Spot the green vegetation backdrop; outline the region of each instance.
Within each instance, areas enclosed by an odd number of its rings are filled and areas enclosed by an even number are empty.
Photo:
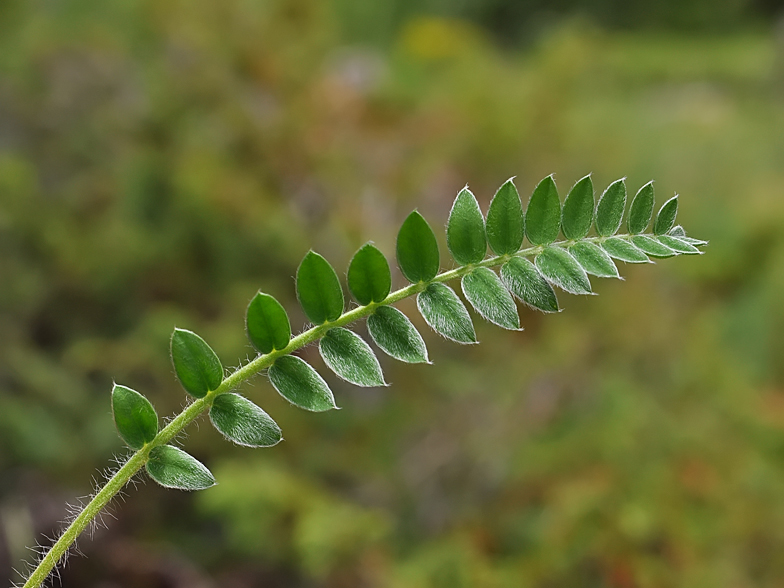
[[[627,173],[630,192],[655,177],[659,204],[677,190],[682,194],[679,218],[693,234],[712,241],[704,258],[680,257],[652,268],[624,267],[625,283],[596,280],[597,299],[561,295],[562,315],[520,314],[525,332],[505,332],[476,320],[480,346],[459,347],[441,340],[420,323],[436,366],[382,362],[392,388],[357,389],[330,376],[313,348],[305,352],[331,385],[343,410],[315,415],[290,407],[262,378],[244,391],[281,425],[286,441],[269,450],[231,447],[209,426],[190,429],[186,448],[210,467],[221,484],[191,495],[142,484],[107,517],[62,574],[63,587],[578,587],[780,587],[784,585],[784,337],[784,42],[764,16],[776,3],[711,2],[559,4],[559,15],[540,13],[538,4],[460,2],[460,10],[432,2],[426,15],[405,2],[367,3],[302,1],[76,1],[67,3],[0,1],[0,580],[9,584],[36,538],[56,532],[65,502],[92,492],[91,478],[122,450],[110,417],[109,395],[113,379],[145,393],[163,416],[178,411],[185,400],[166,353],[173,325],[203,334],[228,366],[254,354],[240,327],[249,298],[261,286],[285,304],[296,330],[306,322],[294,299],[293,276],[300,258],[312,246],[340,267],[370,238],[393,260],[395,231],[415,206],[435,226],[445,223],[454,197],[467,181],[485,210],[494,190],[513,174],[524,198],[551,171],[563,192],[588,171],[600,187]]]

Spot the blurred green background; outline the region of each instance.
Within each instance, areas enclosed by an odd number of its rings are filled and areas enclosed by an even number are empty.
[[[287,441],[270,450],[245,450],[226,443],[204,421],[189,429],[185,447],[213,470],[220,485],[192,495],[142,484],[114,509],[61,575],[63,587],[381,587],[386,588],[783,587],[784,581],[784,25],[774,0],[523,0],[391,0],[374,2],[301,0],[0,0],[0,578],[8,585],[37,537],[54,534],[66,511],[123,449],[111,422],[109,396],[112,379],[144,392],[164,416],[179,411],[185,400],[166,355],[174,324],[204,335],[229,367],[254,355],[243,333],[244,307],[259,287],[281,299],[297,330],[305,323],[294,296],[293,275],[301,257],[311,246],[343,269],[356,248],[371,238],[392,258],[397,227],[415,206],[437,227],[445,223],[453,196],[467,181],[485,209],[496,188],[512,175],[525,199],[539,179],[554,171],[562,192],[589,171],[599,189],[625,175],[631,192],[654,177],[660,204],[677,190],[682,196],[679,220],[692,235],[712,241],[705,256],[622,268],[626,282],[593,280],[599,297],[560,296],[565,312],[547,317],[523,309],[524,333],[509,333],[476,320],[481,346],[460,347],[443,341],[422,326],[435,366],[407,366],[382,358],[390,389],[356,389],[330,376],[312,348],[303,354],[327,377],[343,410],[313,415],[288,406],[262,377],[243,389],[280,423]]]

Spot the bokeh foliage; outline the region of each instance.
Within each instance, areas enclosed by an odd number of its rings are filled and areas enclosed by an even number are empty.
[[[280,424],[286,441],[264,451],[231,447],[208,427],[191,429],[186,448],[212,469],[221,485],[194,496],[140,486],[97,541],[80,544],[89,557],[72,559],[63,585],[174,586],[690,586],[779,586],[784,573],[784,305],[784,197],[784,49],[771,31],[733,28],[729,32],[605,31],[584,19],[566,20],[517,49],[502,49],[471,11],[457,14],[403,15],[382,44],[358,45],[343,7],[309,0],[259,2],[77,1],[68,3],[5,2],[0,5],[0,544],[0,573],[9,573],[37,532],[51,534],[65,499],[89,493],[89,479],[120,447],[108,412],[112,379],[145,393],[163,416],[178,411],[184,398],[166,356],[172,325],[202,333],[228,366],[254,354],[241,330],[245,306],[260,286],[295,312],[293,276],[300,258],[312,246],[343,268],[356,248],[370,238],[392,260],[395,230],[414,206],[436,227],[466,181],[485,210],[495,188],[513,174],[523,194],[554,170],[562,192],[589,171],[600,186],[627,172],[633,190],[655,177],[659,204],[676,190],[682,194],[680,217],[694,235],[712,240],[706,256],[678,259],[650,268],[623,267],[626,284],[597,280],[598,299],[562,296],[567,312],[545,317],[522,310],[523,333],[507,333],[476,321],[480,346],[460,347],[427,337],[433,366],[383,363],[391,388],[355,390],[328,375],[314,349],[306,352],[336,392],[341,411],[315,416],[290,407],[262,380],[244,391]],[[306,317],[291,314],[295,332]]]

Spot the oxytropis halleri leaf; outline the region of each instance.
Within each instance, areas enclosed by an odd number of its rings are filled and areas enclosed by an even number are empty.
[[[171,357],[175,375],[191,399],[181,414],[159,431],[157,413],[149,400],[131,388],[115,385],[111,394],[112,412],[118,435],[135,453],[83,510],[94,518],[115,494],[142,468],[161,486],[185,490],[202,490],[217,483],[209,470],[194,457],[168,443],[206,410],[214,427],[229,441],[248,447],[271,447],[282,440],[280,428],[263,409],[233,390],[264,369],[273,387],[293,406],[317,413],[337,408],[330,385],[310,364],[291,353],[317,342],[325,365],[341,378],[359,387],[386,386],[380,362],[367,342],[347,327],[365,317],[370,338],[386,355],[407,363],[430,363],[425,342],[410,319],[391,305],[413,295],[422,318],[435,332],[457,343],[475,343],[477,339],[470,313],[448,281],[459,280],[465,298],[480,317],[504,329],[517,330],[522,325],[515,300],[543,313],[559,311],[555,287],[571,294],[591,294],[593,289],[588,276],[619,278],[616,262],[639,263],[682,255],[698,255],[707,242],[689,236],[677,221],[678,195],[665,201],[654,218],[655,196],[652,181],[641,187],[632,199],[626,219],[627,234],[620,234],[628,198],[624,179],[612,182],[595,204],[593,180],[589,174],[576,182],[562,203],[552,174],[537,184],[525,208],[512,178],[495,193],[484,217],[479,201],[467,186],[458,192],[447,222],[445,240],[454,262],[453,268],[442,273],[438,239],[426,219],[417,210],[409,214],[398,231],[395,254],[400,273],[410,284],[392,292],[393,276],[383,252],[368,242],[352,258],[347,271],[347,287],[358,306],[346,310],[340,276],[325,258],[312,250],[305,255],[296,272],[296,294],[305,317],[314,326],[293,337],[289,317],[283,306],[268,293],[257,292],[246,309],[246,336],[259,355],[226,377],[219,357],[199,334],[176,328],[171,339]],[[90,520],[79,516],[34,571],[28,586],[39,587],[73,542]]]
[[[249,303],[245,317],[248,340],[261,355],[253,361],[266,368],[271,385],[292,405],[315,413],[336,408],[334,396],[326,380],[305,360],[290,353],[315,341],[325,365],[339,378],[359,387],[386,386],[381,364],[370,345],[347,326],[365,316],[370,340],[389,357],[408,363],[431,363],[424,339],[410,319],[391,304],[414,294],[423,321],[444,338],[461,344],[477,342],[472,316],[460,297],[446,282],[459,279],[462,293],[472,309],[487,321],[508,330],[522,330],[516,300],[535,310],[549,313],[560,311],[555,289],[578,295],[594,293],[589,277],[621,278],[616,261],[638,264],[680,255],[699,254],[706,242],[689,236],[677,222],[678,196],[668,199],[654,216],[655,197],[653,181],[642,186],[632,199],[626,215],[627,190],[624,178],[609,184],[596,202],[592,176],[588,175],[575,182],[562,204],[553,175],[536,184],[525,208],[513,178],[504,183],[493,196],[485,216],[477,198],[466,186],[457,193],[446,226],[445,242],[456,267],[440,274],[441,260],[437,238],[428,221],[417,210],[408,215],[398,232],[395,252],[400,273],[411,284],[392,292],[393,276],[385,255],[372,243],[363,244],[352,258],[346,273],[348,291],[360,306],[346,311],[340,276],[325,258],[312,250],[305,255],[296,272],[296,294],[303,312],[314,327],[293,338],[289,315],[272,295],[259,291]],[[187,393],[208,405],[211,423],[230,441],[247,447],[270,447],[282,439],[280,428],[262,408],[233,391],[217,355],[201,337],[185,329],[175,329],[170,345],[174,371]],[[158,421],[154,406],[141,394],[125,386],[115,386],[112,395],[113,416],[120,437],[135,451],[157,442]],[[166,486],[193,489],[212,485],[211,474],[192,457],[169,445],[156,445],[146,466],[152,478]],[[619,234],[625,215],[628,234]]]

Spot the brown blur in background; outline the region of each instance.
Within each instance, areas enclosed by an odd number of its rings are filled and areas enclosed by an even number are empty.
[[[354,250],[371,238],[393,260],[396,229],[414,207],[441,228],[457,191],[467,182],[485,210],[496,188],[513,175],[525,201],[538,180],[554,171],[562,193],[589,171],[598,189],[625,175],[631,192],[655,178],[658,203],[680,192],[680,221],[691,235],[711,240],[706,255],[620,268],[627,281],[593,280],[598,297],[559,296],[565,312],[549,316],[521,310],[525,332],[506,332],[475,319],[481,345],[464,347],[445,342],[426,328],[409,300],[400,305],[423,331],[435,365],[406,365],[381,357],[391,388],[360,390],[331,377],[312,348],[304,354],[329,381],[343,410],[315,415],[290,407],[261,376],[242,389],[281,425],[286,441],[269,450],[248,450],[227,444],[204,420],[190,428],[184,447],[210,467],[220,485],[192,495],[143,483],[116,506],[61,574],[64,588],[583,588],[772,588],[784,585],[784,26],[774,0],[523,0],[377,0],[0,0],[0,582],[17,581],[32,544],[56,533],[67,512],[124,450],[113,428],[108,397],[113,380],[144,392],[163,416],[176,413],[186,401],[167,356],[173,325],[198,331],[230,367],[254,355],[242,331],[245,306],[259,287],[282,301],[298,331],[305,322],[294,295],[293,276],[300,258],[313,247],[343,272]]]

